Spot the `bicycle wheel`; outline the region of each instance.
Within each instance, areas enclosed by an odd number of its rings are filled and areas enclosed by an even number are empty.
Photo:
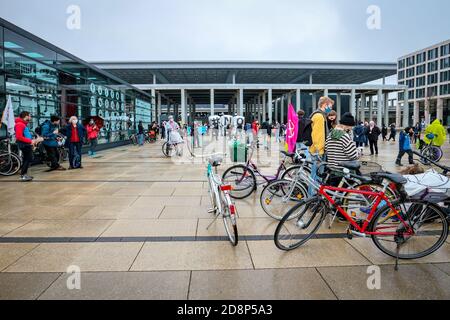
[[[16,154],[12,153],[7,153],[0,155],[0,175],[7,176],[11,176],[16,174],[20,169],[22,165],[22,161],[21,160]]]
[[[353,213],[362,212],[368,215],[370,212],[375,202],[376,197],[365,195],[357,194],[352,192],[343,196],[342,207],[345,211],[349,213]],[[384,190],[384,186],[374,183],[369,183],[365,184],[362,184],[352,187],[352,189],[361,191],[376,192],[380,192]],[[386,196],[392,201],[396,200],[399,197],[397,193],[389,187],[387,187],[385,193]]]
[[[390,256],[396,258],[398,244],[398,255],[399,259],[416,259],[424,257],[436,251],[443,245],[447,238],[448,234],[448,224],[446,215],[441,208],[434,204],[418,200],[409,199],[403,202],[399,200],[393,203],[393,207],[400,213],[404,222],[400,221],[395,213],[387,206],[380,209],[373,218],[369,226],[370,232],[375,232],[384,233],[381,235],[372,235],[372,239],[375,244],[381,251]],[[411,226],[414,233],[407,233]],[[391,233],[396,235],[384,235],[387,233]]]
[[[234,189],[230,192],[230,196],[235,199],[242,199],[246,198],[252,194],[257,187],[257,183],[255,175],[253,171],[243,165],[238,165],[232,167],[225,171],[222,178],[223,184],[227,185],[231,185]]]
[[[236,210],[234,205],[229,205],[227,204],[232,202],[224,200],[222,203],[223,217],[224,226],[228,236],[229,240],[233,246],[237,246],[238,242],[238,231],[237,229]]]
[[[308,197],[306,185],[290,180],[278,180],[267,185],[263,190],[260,196],[260,204],[266,214],[277,220],[281,220],[290,209],[303,199]],[[291,219],[296,218],[293,215]]]
[[[208,177],[209,190],[209,194],[212,207],[211,209],[213,214],[215,215],[221,212],[221,203],[219,197],[219,188],[212,183],[211,181],[211,177]],[[212,189],[214,185],[216,189]]]
[[[296,176],[298,171],[302,166],[298,165],[295,165],[288,168],[288,169],[284,171],[281,177],[282,181],[284,179],[294,179]],[[305,172],[305,173],[309,174],[311,173],[311,169],[309,167],[305,166],[303,166],[303,169]]]
[[[301,201],[284,216],[278,225],[275,232],[274,239],[275,244],[280,250],[289,251],[296,249],[311,239],[320,227],[325,218],[327,211],[327,205],[320,197],[316,196]],[[297,217],[296,219],[291,219],[292,216]]]
[[[162,151],[164,155],[164,156],[168,157],[172,157],[173,156],[175,151],[172,145],[171,145],[166,142],[162,147]]]

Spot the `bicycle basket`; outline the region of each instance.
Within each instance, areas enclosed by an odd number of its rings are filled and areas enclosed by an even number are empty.
[[[369,175],[372,173],[380,172],[384,172],[382,166],[377,163],[373,162],[361,161],[360,173],[363,175]]]

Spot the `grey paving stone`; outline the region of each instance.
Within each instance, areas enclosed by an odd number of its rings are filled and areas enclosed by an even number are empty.
[[[40,294],[44,292],[60,275],[60,273],[0,273],[0,300],[34,300],[38,298]]]
[[[323,300],[336,299],[335,296],[314,268],[303,268],[301,269],[286,269],[250,270],[216,271],[194,271],[192,274],[189,299],[194,300],[276,300],[280,299],[287,300],[312,300],[318,299]]]
[[[69,275],[63,275],[39,298],[43,300],[140,300],[181,300],[186,299],[189,284],[190,272],[186,271],[180,272],[118,272],[84,273],[81,274],[81,290],[69,290],[67,287],[67,282]]]
[[[360,299],[377,300],[385,300],[389,299],[400,300],[432,300],[450,299],[450,276],[431,264],[418,264],[414,265],[400,265],[397,273],[392,265],[380,266],[380,290],[370,290],[368,287],[368,280],[372,273],[368,274],[368,267],[331,267],[317,268],[339,299],[348,300]]]

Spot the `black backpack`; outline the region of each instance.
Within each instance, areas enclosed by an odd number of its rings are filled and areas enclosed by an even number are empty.
[[[313,143],[312,138],[312,123],[313,125],[312,119],[316,113],[324,114],[320,111],[316,111],[311,114],[310,118],[303,117],[299,123],[298,142],[303,142],[306,146],[310,147]],[[326,129],[326,125],[325,123],[325,127]],[[325,115],[324,118],[325,120]]]

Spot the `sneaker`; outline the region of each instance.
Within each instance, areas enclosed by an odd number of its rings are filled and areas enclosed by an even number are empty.
[[[59,167],[55,170],[62,171],[66,171],[66,168],[65,168],[61,166]]]
[[[20,181],[23,182],[29,182],[33,180],[33,178],[29,176],[25,175],[23,176],[21,176]]]

